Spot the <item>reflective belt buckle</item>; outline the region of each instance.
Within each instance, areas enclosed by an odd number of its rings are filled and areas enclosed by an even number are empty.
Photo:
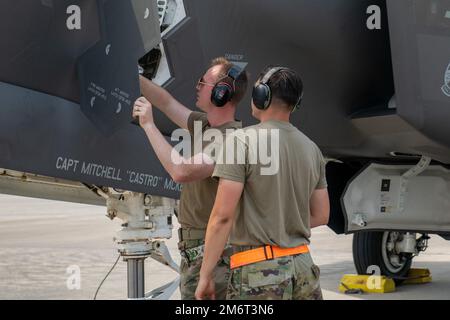
[[[266,260],[273,260],[275,258],[274,255],[273,247],[271,245],[267,245],[265,246],[264,247],[264,252]],[[270,254],[270,255],[268,254],[269,252]]]
[[[230,261],[230,268],[232,269],[250,264],[268,260],[272,260],[278,258],[286,256],[308,253],[309,249],[307,245],[301,245],[297,247],[291,248],[282,248],[270,245],[264,245],[264,246],[254,249],[243,251],[232,255]]]

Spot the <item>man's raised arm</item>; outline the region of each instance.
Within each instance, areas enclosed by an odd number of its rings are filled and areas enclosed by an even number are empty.
[[[200,153],[188,159],[183,158],[168,142],[156,126],[153,119],[152,104],[142,96],[135,103],[133,110],[133,117],[139,117],[139,123],[144,130],[156,154],[164,168],[171,176],[174,181],[180,183],[192,182],[210,177],[214,169],[214,161],[207,155],[203,153]]]
[[[160,110],[173,122],[179,127],[184,129],[188,129],[188,118],[192,111],[180,103],[168,92],[148,79],[140,75],[140,82],[141,92],[144,96],[149,101]]]

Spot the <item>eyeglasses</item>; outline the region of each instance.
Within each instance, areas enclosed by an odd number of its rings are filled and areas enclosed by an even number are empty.
[[[203,77],[199,79],[197,83],[196,88],[200,88],[204,85],[212,87],[213,87],[217,84],[209,83],[205,82],[203,78]]]

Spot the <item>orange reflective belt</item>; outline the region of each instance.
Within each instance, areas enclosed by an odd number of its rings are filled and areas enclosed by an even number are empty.
[[[232,269],[254,263],[286,256],[307,253],[309,252],[308,245],[303,245],[292,248],[281,248],[276,246],[266,245],[266,246],[237,253],[231,256],[230,264],[230,268]]]

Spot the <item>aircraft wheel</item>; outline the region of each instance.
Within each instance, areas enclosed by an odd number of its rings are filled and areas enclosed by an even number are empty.
[[[397,285],[404,281],[411,267],[412,261],[412,255],[409,253],[398,252],[395,245],[402,240],[404,233],[400,232],[387,231],[385,232],[359,232],[354,234],[353,241],[353,256],[356,269],[359,274],[372,274],[374,270],[367,270],[371,266],[378,266],[382,275],[393,278]]]

